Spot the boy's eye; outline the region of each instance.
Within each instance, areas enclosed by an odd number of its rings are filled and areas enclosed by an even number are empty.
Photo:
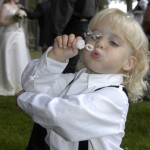
[[[118,43],[114,41],[110,41],[111,45],[118,47],[120,45]]]

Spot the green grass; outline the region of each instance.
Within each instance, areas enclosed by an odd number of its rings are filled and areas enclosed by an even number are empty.
[[[0,150],[25,150],[27,144],[31,133],[32,127],[32,121],[30,117],[25,113],[20,110],[16,105],[16,97],[14,96],[0,96]],[[150,150],[150,101],[144,101],[139,103],[131,104],[130,107],[126,125],[126,133],[122,143],[122,147],[126,150]],[[37,58],[41,56],[41,52],[37,51],[35,52],[31,52],[32,59],[33,58]]]
[[[133,104],[131,104],[130,107],[128,116],[126,126],[126,132],[125,136],[123,140],[122,146],[125,148],[128,148],[125,150],[150,150],[150,101],[142,101],[144,102],[140,102]]]
[[[0,150],[25,150],[31,131],[32,125],[32,121],[30,117],[19,109],[16,105],[16,97],[14,96],[10,96],[6,97],[4,96],[0,96]]]

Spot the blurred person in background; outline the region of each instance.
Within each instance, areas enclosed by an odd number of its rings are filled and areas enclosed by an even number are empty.
[[[133,10],[133,13],[136,20],[141,24],[142,24],[144,14],[147,7],[148,1],[149,0],[137,0],[137,4]]]
[[[32,20],[37,20],[39,25],[39,46],[42,51],[43,54],[50,45],[49,38],[50,40],[50,35],[49,31],[50,33],[49,27],[50,29],[50,17],[49,13],[50,9],[50,0],[48,0],[41,3],[38,3],[36,7],[33,11],[31,11],[23,7],[22,9],[26,11],[27,15],[27,19],[28,18]]]
[[[4,95],[5,96],[10,95],[14,95],[20,91],[21,88],[22,90],[21,83],[21,76],[23,71],[30,60],[30,56],[29,49],[27,48],[24,30],[23,27],[23,20],[26,15],[25,11],[20,11],[18,5],[19,0],[3,0],[1,1],[0,10],[0,26],[2,27],[0,35],[0,95]]]

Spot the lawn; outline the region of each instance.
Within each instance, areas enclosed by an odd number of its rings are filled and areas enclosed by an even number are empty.
[[[127,120],[126,127],[126,132],[125,136],[123,140],[122,147],[126,150],[150,150],[150,99],[149,101],[145,101],[132,104],[130,104],[130,107]]]
[[[0,96],[0,150],[25,150],[32,128],[32,121],[30,117],[19,109],[16,105],[16,97],[14,96]],[[150,150],[150,101],[142,101],[144,102],[133,103],[135,104],[130,104],[130,107],[127,121],[126,126],[126,133],[122,143],[122,147],[126,150]],[[36,58],[40,56],[42,54],[39,52],[31,52],[32,58]],[[63,147],[62,150],[64,150]]]
[[[0,96],[0,150],[25,150],[31,131],[32,125],[32,121],[29,116],[20,110],[16,105],[16,97],[14,96],[10,96],[6,97]]]

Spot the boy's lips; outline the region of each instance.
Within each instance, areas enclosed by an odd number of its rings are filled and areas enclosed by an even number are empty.
[[[101,56],[101,54],[99,52],[95,51],[94,50],[91,54],[92,57],[95,58],[100,58]]]

